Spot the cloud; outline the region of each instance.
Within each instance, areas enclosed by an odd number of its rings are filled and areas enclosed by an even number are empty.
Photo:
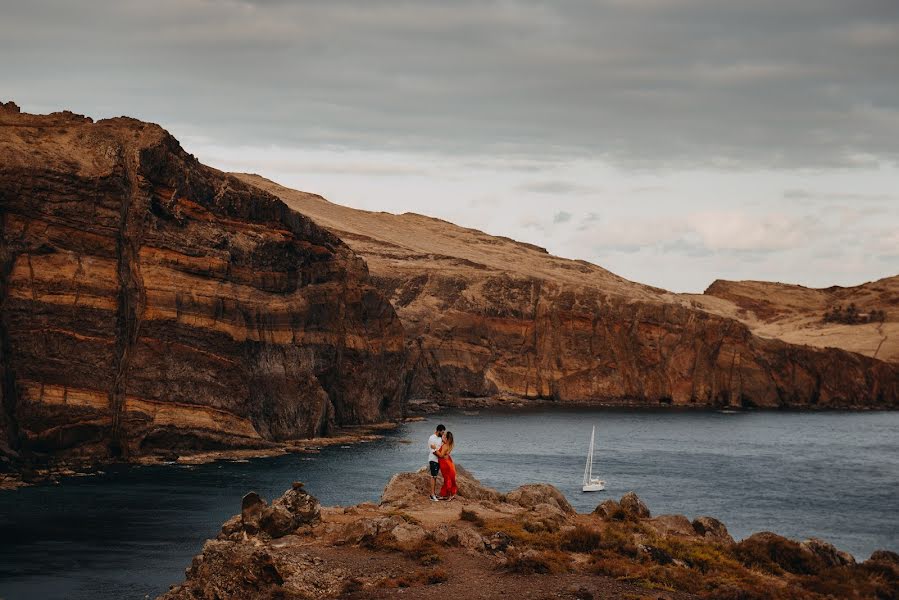
[[[526,192],[538,194],[555,195],[567,195],[592,193],[598,191],[596,187],[582,184],[570,181],[548,180],[543,180],[525,183],[518,188]]]
[[[152,4],[103,0],[75,5],[63,0],[35,0],[31,2],[4,2],[0,33],[0,53],[17,58],[4,65],[4,93],[27,108],[70,109],[98,116],[129,114],[174,127],[192,124],[220,143],[384,150],[447,155],[520,157],[533,160],[589,155],[620,164],[656,168],[687,165],[806,167],[857,166],[899,160],[899,60],[899,17],[894,0],[767,0],[749,3],[732,0],[657,0],[549,3],[527,0],[487,3],[465,0],[449,4],[439,0],[251,1],[161,0]]]
[[[729,250],[765,252],[795,248],[808,242],[812,237],[812,231],[817,221],[808,217],[801,220],[785,214],[775,214],[753,215],[738,211],[710,211],[692,214],[687,219],[690,228],[698,237],[706,248],[713,250]]]
[[[554,214],[553,220],[553,224],[562,224],[571,221],[573,215],[571,213],[564,211],[560,211]]]

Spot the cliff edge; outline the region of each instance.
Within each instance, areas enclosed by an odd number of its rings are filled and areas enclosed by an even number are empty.
[[[97,121],[67,112],[44,115],[23,114],[11,103],[0,106],[0,448],[6,456],[133,457],[219,449],[271,447],[285,440],[327,433],[335,426],[375,422],[403,415],[403,328],[391,305],[371,283],[365,262],[335,236],[264,191],[197,162],[161,127],[124,117]]]

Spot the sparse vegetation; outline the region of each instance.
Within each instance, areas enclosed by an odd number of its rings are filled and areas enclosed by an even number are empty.
[[[462,508],[460,515],[460,520],[470,522],[474,524],[479,527],[482,527],[485,523],[484,519],[474,511]]]
[[[378,587],[391,589],[400,588],[408,588],[417,585],[433,585],[442,583],[448,580],[448,575],[446,571],[442,569],[433,569],[429,570],[419,570],[411,574],[397,577],[389,577],[382,579],[378,582]]]
[[[850,325],[880,322],[884,322],[886,318],[886,313],[881,309],[873,309],[866,313],[861,312],[854,303],[850,303],[845,309],[842,305],[833,307],[824,313],[823,320],[826,323],[837,323]]]
[[[518,553],[508,559],[505,565],[505,570],[518,574],[561,574],[569,571],[570,556],[557,550],[550,550],[536,551],[531,550]]]
[[[585,527],[579,524],[571,531],[563,535],[561,545],[562,549],[573,552],[587,553],[596,551],[601,547],[602,537],[596,529]]]

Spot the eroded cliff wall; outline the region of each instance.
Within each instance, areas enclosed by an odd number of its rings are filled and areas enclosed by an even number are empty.
[[[743,323],[673,304],[629,300],[580,286],[564,286],[538,279],[497,275],[464,278],[431,274],[414,279],[378,275],[379,285],[393,301],[406,326],[412,349],[410,356],[413,376],[410,389],[412,397],[510,395],[570,402],[603,401],[622,403],[708,406],[815,407],[896,406],[899,395],[899,370],[896,366],[839,349],[816,349],[755,337]]]
[[[324,433],[334,424],[366,423],[402,414],[403,328],[390,304],[370,283],[365,263],[332,234],[264,192],[199,163],[160,127],[125,118],[98,121],[66,113],[43,116],[21,114],[12,104],[0,107],[0,364],[3,396],[0,441],[24,451],[96,455],[133,455],[161,451],[265,446],[280,440]]]
[[[840,349],[809,347],[754,335],[744,322],[710,311],[682,296],[626,280],[592,264],[555,257],[540,248],[415,214],[396,215],[357,210],[327,202],[318,196],[289,189],[251,174],[240,178],[273,193],[342,238],[367,261],[376,284],[392,302],[405,326],[409,349],[410,397],[439,399],[465,405],[470,399],[505,395],[569,402],[601,402],[655,405],[802,407],[899,407],[899,366]]]

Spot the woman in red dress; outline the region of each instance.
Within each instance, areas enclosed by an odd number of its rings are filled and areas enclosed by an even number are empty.
[[[453,500],[457,494],[456,475],[456,469],[451,455],[454,445],[453,434],[447,430],[443,435],[443,444],[436,452],[441,473],[443,477],[443,484],[440,491],[440,499],[445,500]]]

